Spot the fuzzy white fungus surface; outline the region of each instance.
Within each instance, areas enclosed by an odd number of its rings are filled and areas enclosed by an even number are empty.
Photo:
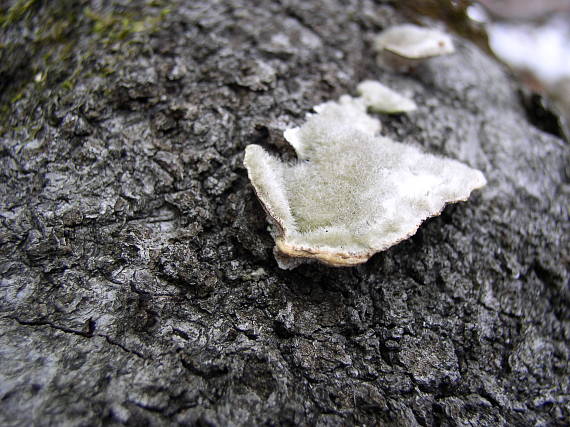
[[[454,160],[427,154],[414,147],[375,135],[379,129],[355,112],[355,103],[345,98],[339,101],[322,104],[303,126],[286,132],[286,136],[297,152],[299,160],[293,164],[284,163],[267,153],[260,145],[248,145],[244,162],[253,185],[267,212],[278,226],[277,247],[281,254],[294,257],[313,258],[334,266],[352,265],[364,262],[376,252],[384,250],[414,234],[422,221],[441,212],[446,203],[466,200],[474,189],[482,187],[486,182],[482,173]]]

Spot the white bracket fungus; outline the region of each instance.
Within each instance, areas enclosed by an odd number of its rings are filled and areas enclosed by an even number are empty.
[[[401,69],[409,68],[425,59],[437,56],[453,53],[455,49],[452,40],[450,36],[438,30],[425,28],[410,24],[404,24],[389,28],[378,35],[374,41],[374,48],[379,53],[378,60],[380,64],[390,68]]]
[[[368,80],[358,84],[357,91],[362,98],[367,107],[374,112],[391,114],[394,113],[401,113],[414,111],[418,108],[413,101],[405,97],[376,81],[372,81]]]
[[[295,164],[287,164],[269,154],[259,145],[249,145],[246,149],[244,163],[257,195],[271,219],[277,227],[275,236],[278,259],[282,268],[292,268],[296,263],[282,262],[290,257],[315,259],[331,266],[350,266],[365,262],[375,253],[384,250],[413,235],[424,220],[441,212],[446,203],[466,200],[472,191],[483,186],[486,182],[482,173],[454,160],[442,158],[422,152],[417,148],[374,135],[379,131],[379,122],[371,117],[365,118],[366,103],[361,99],[344,96],[337,102],[329,102],[316,107],[317,114],[309,115],[306,123],[299,128],[287,130],[284,135],[297,152],[298,160]],[[360,89],[365,92],[366,85]]]

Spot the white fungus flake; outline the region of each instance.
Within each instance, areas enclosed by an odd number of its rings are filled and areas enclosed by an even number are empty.
[[[377,61],[379,65],[390,70],[401,71],[406,71],[416,66],[424,60],[437,56],[449,54],[453,53],[455,50],[453,42],[450,36],[436,29],[426,28],[410,24],[404,24],[391,27],[379,34],[374,41],[374,49],[378,52]]]
[[[404,24],[391,27],[379,34],[376,38],[374,44],[376,50],[379,51],[385,50],[405,58],[412,59],[423,59],[436,56],[453,53],[454,51],[454,46],[450,36],[436,29],[426,28],[410,24]]]
[[[298,128],[286,130],[285,137],[297,151],[298,161],[293,164],[283,162],[269,154],[261,146],[252,144],[246,147],[244,163],[257,195],[276,227],[276,258],[282,268],[292,268],[298,264],[291,258],[314,259],[332,266],[350,266],[366,262],[374,253],[385,250],[414,234],[425,219],[439,214],[447,203],[466,200],[472,191],[485,185],[486,181],[482,173],[454,160],[427,154],[412,146],[396,142],[378,135],[379,121],[371,116],[365,117],[369,101],[365,101],[366,85],[359,88],[363,98],[342,97],[338,102],[328,102],[315,108],[316,114],[309,115],[305,124]]]
[[[385,113],[389,114],[409,112],[416,110],[417,107],[414,101],[405,97],[380,83],[376,81],[367,80],[359,84],[357,88],[357,92],[362,98],[367,107],[372,111],[379,113]]]

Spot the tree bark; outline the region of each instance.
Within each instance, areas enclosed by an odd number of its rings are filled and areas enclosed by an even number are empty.
[[[409,74],[390,73],[377,67],[370,41],[381,29],[404,20],[390,2],[359,0],[315,2],[292,1],[55,1],[14,1],[2,10],[0,62],[1,97],[0,324],[0,415],[1,425],[100,425],[104,424],[301,425],[563,425],[569,421],[570,298],[568,205],[570,176],[568,144],[530,125],[515,85],[503,69],[466,40],[456,39],[457,53],[423,63]],[[311,263],[287,272],[276,267],[264,213],[250,186],[242,162],[245,145],[256,142],[287,159],[294,159],[281,134],[285,128],[301,124],[313,105],[353,92],[363,79],[375,79],[414,98],[420,109],[411,115],[381,116],[385,136],[463,161],[483,171],[489,183],[464,203],[447,207],[442,215],[426,222],[414,236],[356,268],[337,269]]]

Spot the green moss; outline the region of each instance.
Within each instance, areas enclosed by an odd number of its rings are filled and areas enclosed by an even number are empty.
[[[6,27],[16,23],[23,19],[38,1],[39,0],[19,0],[12,6],[11,6],[5,14],[0,14],[0,23],[2,27]]]
[[[9,8],[0,6],[0,29],[20,33],[25,30],[31,36],[16,42],[0,42],[0,58],[9,60],[0,65],[0,72],[10,77],[10,84],[0,87],[0,134],[15,128],[7,123],[12,123],[16,109],[20,111],[19,116],[31,114],[55,96],[74,91],[78,81],[97,75],[105,78],[115,73],[126,56],[137,55],[145,44],[133,42],[140,39],[133,36],[150,34],[158,30],[164,18],[171,11],[160,1],[154,1],[149,5],[153,7],[151,14],[142,14],[141,10],[133,9],[118,13],[98,12],[84,7],[84,3],[73,0],[41,1],[35,0],[18,0]],[[117,44],[129,44],[129,49],[117,49]]]
[[[24,92],[19,92],[11,98],[11,103],[15,103],[19,101],[19,100],[23,98],[24,94]]]
[[[72,78],[67,78],[69,79],[64,80],[61,85],[62,88],[67,90],[71,90],[75,87],[76,81],[76,80]]]
[[[101,70],[101,74],[107,77],[112,75],[117,71],[112,68],[108,66],[107,66],[102,69]]]
[[[144,32],[152,32],[158,29],[158,26],[162,20],[170,11],[168,8],[162,9],[158,15],[150,16],[138,17],[131,13],[118,15],[108,14],[99,14],[86,7],[84,13],[86,17],[93,21],[93,31],[101,36],[103,42],[109,44],[125,40],[134,34]]]

